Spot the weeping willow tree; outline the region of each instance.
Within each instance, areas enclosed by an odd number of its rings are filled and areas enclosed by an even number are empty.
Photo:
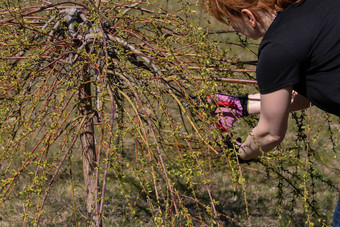
[[[318,189],[336,190],[335,177],[315,167],[327,163],[328,167],[325,171],[339,171],[336,161],[339,119],[323,114],[324,125],[316,128],[316,135],[312,135],[312,115],[307,112],[295,113],[292,119],[295,125],[290,141],[262,159],[251,167],[240,166],[235,158],[235,150],[225,150],[223,139],[226,135],[211,127],[217,119],[211,113],[215,107],[205,103],[207,97],[221,91],[234,95],[249,92],[256,92],[254,69],[256,62],[242,59],[245,52],[250,60],[256,59],[250,44],[232,30],[211,30],[201,25],[200,19],[208,21],[207,15],[200,11],[199,2],[108,1],[47,1],[29,0],[24,1],[1,1],[0,30],[1,38],[0,75],[1,79],[0,90],[0,167],[1,171],[0,194],[1,209],[9,208],[16,211],[13,215],[1,213],[10,220],[22,220],[22,225],[41,225],[52,223],[53,215],[48,207],[54,207],[59,212],[66,208],[69,214],[62,224],[101,226],[106,223],[114,224],[195,225],[240,226],[244,224],[252,225],[255,201],[251,199],[251,193],[247,188],[247,171],[261,173],[275,185],[275,215],[279,214],[278,222],[287,223],[295,220],[295,205],[301,204],[302,219],[309,224],[329,225],[331,214],[323,215],[322,198],[317,196]],[[239,212],[233,211],[234,196],[220,190],[214,173],[221,173],[240,202]],[[256,123],[256,117],[249,117],[239,121],[238,130],[230,129],[233,134],[247,134]],[[57,197],[59,184],[65,184],[66,191]],[[319,137],[328,142],[329,146],[318,145]],[[83,177],[78,180],[77,172],[82,172]],[[235,38],[228,41],[222,39],[230,36]],[[13,204],[20,204],[20,213]],[[324,151],[323,159],[318,155]],[[65,201],[56,206],[58,200]]]

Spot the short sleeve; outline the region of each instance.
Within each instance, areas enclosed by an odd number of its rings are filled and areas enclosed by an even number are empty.
[[[278,44],[269,43],[261,48],[260,46],[258,65],[257,64],[256,75],[257,79],[259,88],[261,94],[265,94],[273,92],[286,87],[291,86],[300,82],[300,64],[293,55],[282,46]]]

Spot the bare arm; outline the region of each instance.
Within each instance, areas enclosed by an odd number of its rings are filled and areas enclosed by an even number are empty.
[[[288,117],[291,107],[292,87],[288,87],[271,93],[260,96],[261,103],[260,108],[260,117],[259,121],[257,125],[252,131],[240,148],[240,157],[245,160],[253,159],[262,154],[262,152],[268,152],[279,144],[283,139],[285,135],[287,128]]]
[[[290,104],[289,111],[291,112],[300,110],[305,109],[311,106],[311,104],[309,100],[303,96],[294,91],[292,91],[291,106]],[[248,110],[249,114],[260,114],[261,102],[260,94],[258,92],[257,94],[253,94],[248,96],[249,100],[248,106]]]

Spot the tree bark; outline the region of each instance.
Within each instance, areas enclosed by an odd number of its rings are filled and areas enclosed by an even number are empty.
[[[101,221],[98,212],[97,202],[98,190],[98,180],[96,176],[97,158],[95,144],[94,124],[92,118],[88,118],[94,113],[91,100],[91,84],[88,82],[89,78],[84,78],[84,82],[79,92],[80,108],[79,106],[80,115],[87,118],[84,123],[82,131],[80,135],[81,142],[82,146],[82,153],[83,169],[85,186],[86,194],[86,207],[89,220],[92,219],[94,226],[101,226]]]

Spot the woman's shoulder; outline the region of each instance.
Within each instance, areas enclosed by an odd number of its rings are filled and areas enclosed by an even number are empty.
[[[300,33],[306,32],[314,30],[321,29],[325,24],[329,24],[330,21],[340,24],[340,1],[336,0],[304,0],[296,4],[291,5],[281,12],[278,13],[272,24],[268,30],[268,34],[273,35],[272,33],[284,32],[289,35],[289,32]]]
[[[332,42],[329,38],[321,38],[330,35],[340,34],[340,1],[330,0],[305,0],[296,5],[292,5],[277,15],[261,42],[259,52],[260,53],[263,48],[270,48],[274,45],[278,45],[284,47],[289,52],[290,52],[298,58],[304,58],[311,53],[318,43],[325,41]]]

